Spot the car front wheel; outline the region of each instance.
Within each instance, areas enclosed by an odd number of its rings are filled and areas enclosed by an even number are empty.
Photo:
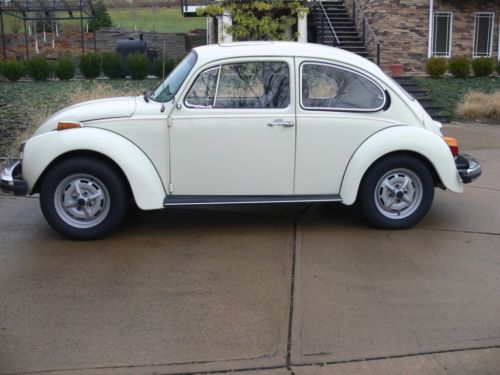
[[[120,175],[115,169],[103,162],[92,158],[80,157],[65,160],[59,163],[49,170],[42,183],[40,194],[40,203],[43,214],[50,225],[62,235],[71,239],[82,240],[92,240],[104,237],[117,227],[124,218],[127,207],[127,191],[123,180]]]
[[[419,159],[406,155],[399,155],[380,160],[370,168],[363,179],[359,194],[360,205],[366,218],[373,226],[384,229],[402,229],[410,227],[416,224],[426,215],[432,204],[434,193],[434,178],[426,164]]]

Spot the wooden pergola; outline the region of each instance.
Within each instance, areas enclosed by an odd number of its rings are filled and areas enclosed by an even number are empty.
[[[92,0],[0,0],[0,25],[2,37],[3,57],[6,60],[6,45],[4,25],[4,14],[23,20],[26,49],[26,58],[29,59],[29,53],[27,27],[27,21],[40,21],[40,14],[44,14],[42,19],[52,21],[71,20],[80,21],[80,29],[82,53],[85,51],[84,38],[84,20],[95,19],[95,12]],[[94,49],[96,49],[96,41],[95,30],[93,30],[94,40]]]

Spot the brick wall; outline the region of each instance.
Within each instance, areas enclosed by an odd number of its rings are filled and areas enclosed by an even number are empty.
[[[361,30],[361,12],[366,16],[381,44],[381,66],[386,71],[390,71],[390,65],[396,63],[402,63],[406,74],[425,74],[425,64],[428,54],[429,26],[429,0],[356,0],[358,12],[357,22],[358,30]],[[495,18],[493,47],[493,56],[498,57],[498,33],[500,13],[500,3],[496,0],[435,0],[434,11],[453,11],[452,47],[451,52],[453,56],[465,55],[472,58],[473,49],[475,12],[495,12]],[[375,47],[373,40],[369,38],[367,42],[370,53],[374,55]],[[346,7],[352,12],[352,0],[345,0]]]
[[[117,41],[130,38],[139,39],[139,34],[142,33],[148,48],[156,48],[161,54],[164,43],[167,54],[172,57],[179,58],[183,56],[192,48],[197,46],[206,44],[206,30],[198,30],[187,34],[181,33],[136,32],[125,31],[118,29],[103,29],[96,32],[96,43],[98,52],[109,51],[115,51]],[[68,51],[76,55],[81,54],[81,36],[79,32],[71,32],[69,33],[61,33],[55,38],[54,47],[52,49],[52,33],[47,33],[45,42],[42,34],[37,35],[39,51],[49,56],[56,56],[60,53]],[[26,55],[26,47],[24,34],[7,34],[6,37],[7,54],[8,58],[14,58],[23,59]],[[94,47],[93,34],[89,33],[84,33],[84,43],[86,51],[93,51]],[[28,43],[30,56],[36,54],[35,47],[35,36],[33,35],[28,38]],[[0,56],[3,56],[3,50],[0,42]]]

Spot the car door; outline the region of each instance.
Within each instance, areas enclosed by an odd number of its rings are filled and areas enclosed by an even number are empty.
[[[359,71],[329,62],[312,61],[305,59],[296,59],[300,84],[297,90],[297,134],[295,194],[314,195],[339,193],[344,173],[351,157],[358,147],[369,137],[382,129],[397,123],[396,121],[388,119],[384,112],[388,100],[383,89],[374,79]]]
[[[172,113],[169,131],[171,169],[171,189],[173,195],[216,195],[221,196],[289,195],[293,194],[295,148],[295,123],[293,63],[293,58],[267,58],[226,62],[200,69],[193,77],[188,87],[179,99]]]

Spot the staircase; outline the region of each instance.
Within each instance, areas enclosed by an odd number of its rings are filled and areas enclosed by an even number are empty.
[[[363,31],[359,33],[353,20],[343,1],[325,1],[319,2],[311,8],[308,17],[308,42],[317,43],[338,47],[369,59],[376,56],[371,56],[366,47],[364,39],[364,35],[366,35],[367,21],[363,18],[365,23],[363,27]],[[406,91],[415,97],[433,119],[443,123],[448,123],[450,120],[448,116],[442,115],[442,108],[434,104],[431,98],[427,96],[425,91],[410,77],[399,77],[395,79]]]
[[[369,58],[369,54],[362,37],[358,32],[349,12],[342,1],[322,1],[323,8],[318,4],[311,8],[308,17],[308,25],[310,25],[308,35],[310,35],[309,42],[318,43],[338,47],[357,54],[365,58]],[[328,18],[338,38],[336,38],[328,22],[325,18],[325,13]]]
[[[442,114],[443,108],[434,104],[433,100],[427,95],[425,90],[418,83],[414,81],[412,77],[394,77],[394,80],[418,101],[430,116],[436,121],[443,123],[450,123],[450,117]]]

